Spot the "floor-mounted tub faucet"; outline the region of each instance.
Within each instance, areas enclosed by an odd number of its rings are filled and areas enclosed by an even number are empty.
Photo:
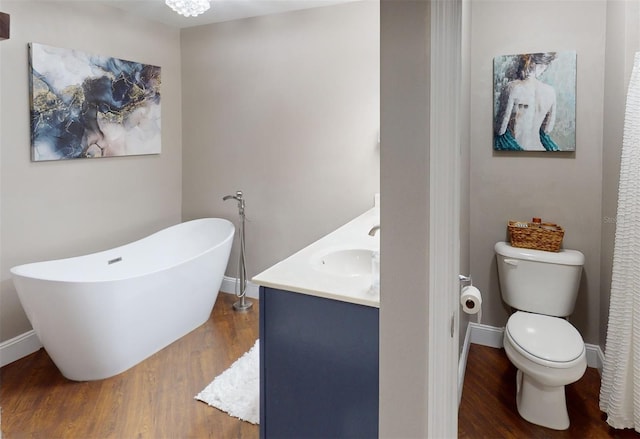
[[[240,300],[233,304],[233,308],[237,311],[247,311],[251,308],[252,303],[246,301],[246,294],[247,280],[245,254],[245,202],[242,191],[237,191],[235,195],[227,195],[223,197],[223,201],[233,199],[238,202],[238,207],[240,220],[239,241],[240,246],[239,250],[238,273],[238,278],[236,282],[236,295]]]
[[[375,236],[376,234],[380,229],[380,225],[376,225],[368,232],[369,236]]]

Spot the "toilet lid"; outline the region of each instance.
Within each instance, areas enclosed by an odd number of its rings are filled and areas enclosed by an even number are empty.
[[[518,311],[511,316],[507,322],[506,329],[511,339],[524,351],[535,357],[551,362],[564,363],[574,361],[584,353],[584,341],[576,328],[563,318]]]

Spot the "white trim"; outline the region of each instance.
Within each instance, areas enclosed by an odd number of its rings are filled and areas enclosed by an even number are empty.
[[[588,367],[597,368],[601,375],[603,369],[604,359],[604,355],[602,350],[599,345],[589,344],[585,343],[587,362]]]
[[[502,348],[503,346],[504,328],[491,326],[482,324],[470,322],[469,326],[471,330],[471,343],[497,348]]]
[[[33,353],[40,349],[42,346],[34,330],[30,330],[9,340],[0,343],[0,368]]]
[[[237,278],[232,277],[228,276],[224,276],[223,279],[220,290],[222,292],[230,294],[235,294],[236,290],[236,286]],[[246,290],[246,297],[254,299],[259,299],[259,286],[249,281],[248,280]]]
[[[470,348],[471,340],[471,335],[472,327],[468,324],[465,333],[465,337],[460,354],[459,362],[458,367],[458,406],[460,406],[462,396],[462,392],[464,383],[464,379],[466,371],[466,366],[468,358],[468,353]]]
[[[428,437],[457,437],[457,427],[458,417],[456,364],[459,360],[459,282],[458,278],[460,263],[460,123],[461,27],[461,0],[430,2],[430,56],[429,149],[429,254],[428,379],[428,410],[427,419]]]

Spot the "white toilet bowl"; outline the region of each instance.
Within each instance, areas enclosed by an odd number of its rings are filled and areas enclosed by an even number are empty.
[[[516,398],[518,411],[523,418],[535,424],[558,430],[564,430],[570,426],[566,403],[564,386],[580,379],[586,370],[586,353],[584,343],[578,331],[566,319],[519,311],[510,316],[505,329],[504,340],[505,353],[518,370],[517,379],[517,394]]]

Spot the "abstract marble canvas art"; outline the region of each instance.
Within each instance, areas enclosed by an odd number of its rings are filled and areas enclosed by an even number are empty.
[[[161,153],[161,67],[104,56],[90,54],[71,49],[58,48],[32,42],[29,46],[31,133],[31,157],[33,161],[153,154]]]

